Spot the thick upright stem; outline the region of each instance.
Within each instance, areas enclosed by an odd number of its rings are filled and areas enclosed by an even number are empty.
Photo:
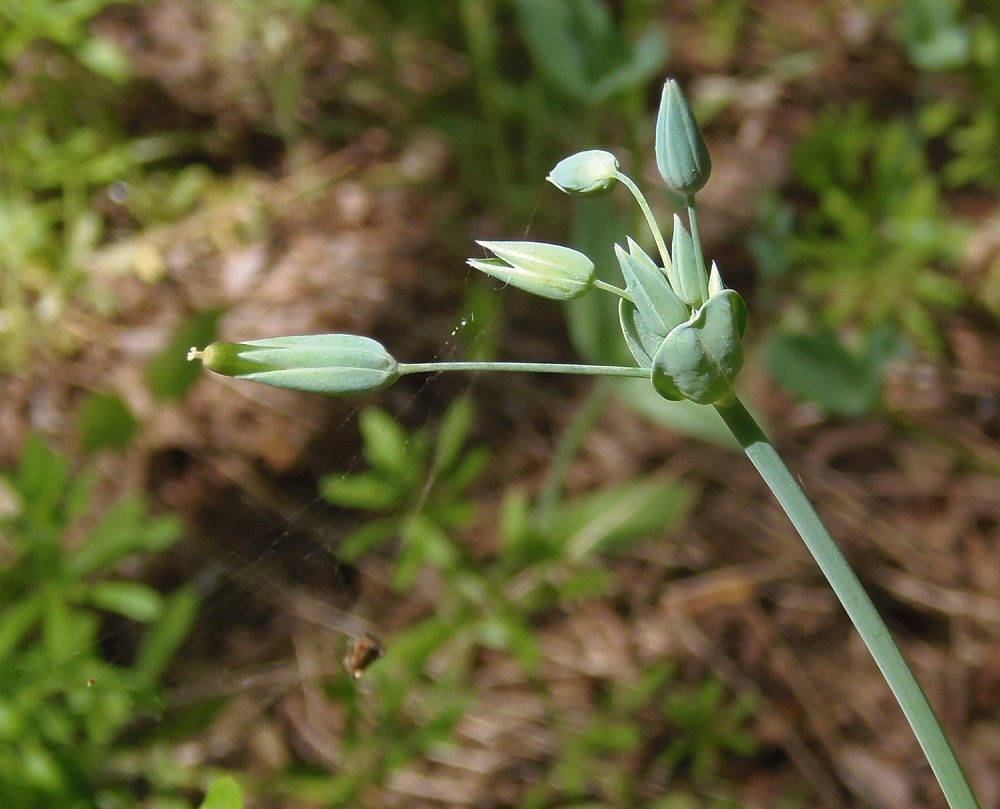
[[[740,401],[735,398],[716,404],[716,408],[792,522],[847,612],[876,662],[911,726],[952,809],[979,809],[978,802],[927,698],[864,588],[826,529],[802,490],[756,422]]]

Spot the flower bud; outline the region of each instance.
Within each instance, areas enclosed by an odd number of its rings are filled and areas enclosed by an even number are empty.
[[[693,238],[677,214],[674,214],[673,232],[671,250],[674,271],[675,291],[680,299],[689,305],[696,308],[702,306],[709,297],[709,280],[703,262],[696,250]]]
[[[651,331],[662,339],[677,325],[688,318],[689,310],[673,291],[664,272],[653,261],[630,237],[628,241],[629,250],[627,254],[617,243],[614,249],[630,295],[641,319]]]
[[[591,287],[595,273],[594,263],[583,253],[563,246],[544,243],[509,241],[501,242],[479,241],[478,244],[497,255],[497,259],[468,259],[467,263],[474,268],[496,278],[533,294],[556,300],[570,300],[584,295]]]
[[[655,152],[658,169],[669,187],[688,196],[693,195],[705,185],[709,178],[711,170],[711,159],[700,129],[688,104],[675,80],[668,79],[663,88],[655,132]]]
[[[618,182],[617,175],[619,164],[614,155],[609,152],[601,150],[590,150],[577,153],[564,159],[557,164],[546,179],[565,193],[589,197],[599,196],[610,192]]]
[[[344,334],[322,334],[280,337],[240,343],[217,342],[211,344],[201,351],[192,348],[188,355],[189,360],[200,359],[209,370],[227,376],[296,390],[333,395],[354,395],[375,392],[395,382],[400,376],[397,362],[378,342],[366,337]]]

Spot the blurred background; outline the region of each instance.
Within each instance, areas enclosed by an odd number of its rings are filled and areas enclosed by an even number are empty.
[[[742,391],[796,472],[889,623],[934,704],[985,807],[1000,807],[1000,3],[995,0],[679,0],[459,0],[429,4],[379,0],[0,0],[0,805],[25,809],[196,808],[216,777],[235,776],[250,807],[538,807],[687,809],[733,807],[939,807],[945,804],[887,687],[791,526],[707,408],[664,403],[644,383],[487,374],[408,377],[375,398],[331,400],[212,377],[185,359],[189,346],[288,334],[344,332],[372,335],[402,361],[465,359],[626,362],[614,308],[595,294],[563,307],[468,272],[475,239],[528,239],[576,245],[614,278],[613,242],[650,236],[626,194],[578,203],[543,181],[555,162],[581,148],[611,149],[669,228],[673,206],[654,168],[652,130],[663,79],[678,78],[707,133],[714,173],[698,200],[706,254],[751,306]]]

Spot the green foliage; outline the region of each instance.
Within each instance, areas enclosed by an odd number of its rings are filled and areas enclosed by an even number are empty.
[[[763,356],[769,371],[780,385],[800,399],[818,404],[827,414],[853,419],[872,411],[880,402],[885,369],[888,363],[902,354],[903,344],[898,334],[888,325],[873,329],[855,351],[844,345],[832,331],[826,330],[813,334],[800,334],[777,330],[768,335],[763,346]]]
[[[596,554],[610,555],[623,553],[638,541],[658,534],[681,522],[691,503],[691,492],[674,481],[660,477],[652,477],[602,489],[558,502],[549,510],[542,511],[522,494],[514,492],[505,500],[500,530],[501,549],[497,562],[503,579],[518,579],[521,606],[527,609],[542,609],[553,603],[561,603],[568,606],[598,595],[608,587],[607,573]]]
[[[668,55],[664,37],[647,4],[639,0],[615,4],[602,0],[509,0],[495,4],[492,0],[460,0],[461,20],[475,80],[476,103],[483,114],[471,122],[466,114],[456,115],[453,107],[435,114],[439,126],[450,135],[466,175],[477,179],[470,192],[484,197],[491,207],[503,209],[516,221],[523,222],[536,204],[535,179],[551,167],[559,155],[590,146],[611,128],[630,142],[643,114],[643,93],[649,81],[663,70]],[[511,23],[505,13],[511,7],[515,14]]]
[[[794,282],[798,300],[779,304],[786,309],[785,322],[794,327],[816,319],[832,328],[848,325],[870,328],[888,323],[897,326],[924,347],[940,347],[940,336],[933,316],[937,309],[954,309],[965,299],[961,283],[946,272],[956,264],[963,230],[944,214],[938,183],[927,165],[923,143],[911,126],[902,121],[879,122],[861,105],[842,113],[827,111],[793,154],[793,182],[811,195],[811,204],[795,212],[772,198],[763,208],[762,232],[752,246],[769,294],[781,283]]]
[[[464,446],[471,426],[472,411],[468,401],[459,398],[449,409],[442,420],[436,439],[424,428],[409,434],[385,412],[373,407],[362,411],[359,422],[364,442],[363,454],[370,467],[367,472],[327,477],[319,484],[322,496],[334,504],[351,508],[388,513],[352,533],[338,549],[338,555],[350,561],[390,538],[399,536],[402,543],[393,578],[394,587],[406,589],[423,564],[445,571],[457,572],[463,556],[452,535],[454,531],[468,525],[475,512],[466,492],[484,467],[487,455],[483,449],[466,450]]]
[[[928,0],[907,0],[898,35],[914,64],[925,71],[941,71],[940,78],[932,75],[926,78],[929,99],[920,109],[919,122],[924,137],[943,140],[951,152],[942,170],[942,178],[951,187],[974,185],[986,190],[993,190],[1000,181],[1000,155],[995,147],[1000,135],[1000,28],[996,25],[1000,5],[994,0],[961,3],[956,0],[939,3]]]
[[[510,654],[531,677],[537,675],[540,656],[530,617],[553,607],[569,608],[606,591],[610,581],[603,559],[626,551],[638,541],[660,534],[683,519],[692,500],[690,491],[671,480],[653,477],[542,505],[515,491],[503,500],[497,549],[487,558],[471,558],[459,536],[473,524],[477,509],[470,490],[485,462],[485,450],[468,446],[473,414],[469,400],[459,399],[448,409],[434,435],[424,427],[409,433],[380,409],[366,408],[360,421],[368,470],[324,479],[320,492],[333,504],[380,514],[348,536],[337,555],[352,559],[399,539],[390,579],[397,588],[411,588],[418,576],[433,575],[437,585],[432,614],[389,639],[385,656],[364,675],[379,706],[378,730],[348,734],[346,745],[351,762],[336,779],[338,801],[355,794],[365,780],[378,779],[407,760],[449,743],[452,726],[476,700],[468,676],[482,647]],[[662,681],[664,672],[658,666],[634,683],[613,687],[607,703],[597,707],[585,730],[567,730],[553,781],[566,794],[575,793],[580,780],[601,769],[621,774],[613,765],[618,753],[638,747],[643,737],[634,717],[630,717]],[[432,658],[436,661],[434,678],[425,674]],[[331,684],[348,701],[357,698]]]
[[[239,784],[232,778],[227,776],[216,779],[211,785],[199,809],[243,809],[243,794]]]
[[[752,9],[742,0],[714,0],[701,6],[701,14],[702,28],[699,39],[699,61],[708,66],[718,67],[721,71],[727,67],[726,63],[731,59],[745,36],[746,18],[752,14]]]
[[[501,296],[496,295],[494,284],[480,274],[474,274],[468,280],[465,291],[465,300],[461,310],[468,314],[463,316],[461,327],[457,334],[462,343],[462,354],[472,361],[488,361],[495,358],[500,341],[502,300]]]
[[[742,695],[732,700],[727,699],[723,682],[709,676],[693,688],[671,690],[662,702],[663,714],[678,731],[662,754],[662,759],[672,768],[684,763],[688,768],[695,783],[702,783],[716,775],[722,756],[728,752],[748,757],[756,750],[757,742],[745,724],[755,711],[756,701],[749,695]]]
[[[105,448],[118,449],[125,447],[136,433],[138,424],[128,407],[116,394],[95,393],[90,394],[81,404],[77,413],[77,428],[85,451],[94,452]]]
[[[729,701],[720,682],[710,675],[690,687],[679,684],[673,665],[662,662],[650,666],[635,677],[604,683],[592,712],[585,717],[571,716],[560,729],[561,747],[548,773],[523,806],[540,807],[601,795],[612,805],[632,806],[639,805],[633,787],[637,775],[628,768],[636,762],[631,755],[653,736],[670,739],[657,756],[657,766],[667,766],[672,793],[649,807],[734,807],[739,806],[719,793],[719,766],[724,755],[752,756],[758,743],[746,726],[755,706],[751,699],[742,697]],[[708,804],[683,788],[689,784],[697,789],[714,780],[716,793]]]
[[[969,55],[969,42],[968,29],[959,18],[960,0],[906,0],[901,4],[901,10],[896,23],[896,35],[906,50],[913,64],[922,70],[929,71],[943,70],[958,67],[965,63]]]
[[[46,40],[65,49],[96,74],[111,79],[121,80],[128,74],[128,65],[110,42],[93,37],[89,30],[89,22],[107,6],[118,3],[114,0],[28,0],[22,3],[5,3],[0,9],[0,19],[5,20],[0,30],[0,58],[7,65],[39,40]]]
[[[651,26],[633,45],[626,42],[614,20],[609,6],[600,0],[552,0],[542,3],[531,0],[514,0],[521,31],[532,59],[539,71],[560,93],[573,100],[587,104],[600,103],[616,93],[639,86],[652,79],[663,67],[667,54],[666,44],[660,31]]]
[[[164,133],[136,139],[121,129],[119,109],[131,86],[131,65],[113,41],[94,35],[91,22],[108,6],[121,4],[105,0],[27,0],[0,4],[0,84],[5,88],[0,109],[0,277],[0,370],[21,370],[34,343],[64,351],[73,348],[80,338],[61,327],[61,315],[75,295],[100,308],[108,303],[87,284],[86,261],[106,238],[106,222],[94,200],[115,182],[141,196],[144,166],[185,149],[191,138]],[[160,202],[171,195],[160,193]]]
[[[179,538],[181,526],[174,517],[151,517],[140,498],[125,498],[98,517],[91,512],[93,477],[86,473],[73,478],[68,462],[33,438],[26,446],[18,469],[1,479],[7,505],[0,520],[0,543],[5,561],[0,578],[0,804],[25,808],[119,806],[130,799],[129,785],[116,778],[116,745],[121,734],[140,716],[156,711],[160,703],[158,682],[175,651],[186,636],[197,608],[197,597],[185,588],[166,598],[145,584],[116,576],[116,567],[133,556],[166,550]],[[112,613],[137,626],[138,647],[129,666],[104,659],[99,652],[102,623]]]
[[[654,704],[671,685],[673,678],[673,669],[663,662],[648,667],[634,679],[610,682],[599,696],[593,712],[579,728],[580,717],[567,717],[560,733],[562,747],[549,776],[548,801],[554,801],[558,792],[565,798],[582,798],[592,794],[595,789],[622,805],[635,805],[631,791],[631,774],[615,764],[640,747],[648,731],[639,719]]]
[[[573,576],[567,577],[568,565],[592,585],[596,571],[579,568],[596,551],[621,552],[632,542],[680,522],[690,503],[690,492],[673,482],[659,477],[636,481],[558,502],[543,513],[521,494],[514,493],[504,502],[498,555],[492,566],[470,561],[454,534],[472,524],[476,509],[468,491],[487,460],[484,448],[466,448],[472,415],[470,402],[460,398],[450,405],[434,438],[424,427],[409,434],[394,420],[378,408],[366,408],[358,421],[365,441],[363,453],[370,466],[369,471],[326,477],[321,483],[321,496],[336,505],[383,514],[350,534],[338,549],[338,556],[350,560],[397,536],[401,545],[394,563],[393,584],[402,590],[410,586],[424,565],[446,574],[445,581],[453,582],[458,602],[472,602],[485,607],[500,602],[490,601],[514,576],[521,576],[520,598],[525,598],[536,588],[524,586],[528,580],[540,586],[551,580],[573,592]]]
[[[466,676],[484,647],[509,653],[533,676],[540,658],[531,619],[543,611],[565,609],[608,589],[607,559],[682,519],[690,494],[670,480],[646,478],[544,506],[517,492],[504,498],[498,547],[475,559],[462,542],[478,515],[472,491],[484,463],[484,451],[468,447],[472,415],[467,401],[450,409],[438,431],[407,431],[382,411],[369,409],[361,419],[369,471],[324,480],[323,493],[333,503],[379,515],[349,536],[339,553],[350,560],[399,542],[392,564],[393,586],[405,591],[427,576],[439,584],[434,614],[394,637],[388,655],[369,675],[379,719],[373,732],[357,692],[343,677],[328,686],[351,716],[338,776],[288,775],[300,792],[328,805],[356,805],[364,787],[412,758],[447,746],[455,722],[475,699]],[[16,806],[122,806],[133,797],[114,783],[118,760],[111,745],[138,715],[157,706],[157,683],[192,622],[198,599],[188,590],[166,599],[145,585],[115,578],[115,569],[127,556],[165,549],[176,539],[176,522],[149,518],[139,500],[121,503],[88,529],[89,478],[71,479],[65,462],[35,443],[7,484],[14,506],[0,521],[0,544],[9,564],[0,577],[0,798]],[[940,193],[923,157],[925,144],[902,122],[881,133],[864,113],[826,119],[796,157],[797,178],[818,204],[811,214],[775,203],[760,247],[771,269],[801,276],[811,299],[788,319],[796,327],[820,310],[826,328],[810,336],[781,332],[764,349],[773,372],[790,390],[835,414],[853,416],[875,406],[882,369],[899,344],[890,321],[925,345],[935,343],[934,308],[958,305],[961,290],[945,273],[955,255],[958,231],[940,218]],[[23,362],[30,327],[54,324],[69,297],[81,290],[86,257],[107,235],[92,200],[110,182],[130,181],[130,213],[144,223],[166,221],[192,209],[212,175],[202,166],[143,178],[146,164],[178,148],[170,136],[135,141],[118,129],[112,109],[130,69],[122,53],[91,34],[90,22],[111,0],[30,0],[0,6],[0,74],[17,103],[0,111],[0,271],[4,276],[0,365]],[[512,1],[517,24],[540,79],[521,68],[520,52],[513,49],[491,2],[459,2],[475,66],[488,125],[468,124],[465,104],[450,131],[468,136],[457,148],[476,169],[477,187],[501,185],[534,202],[535,190],[515,189],[518,170],[565,142],[600,131],[592,104],[614,97],[625,138],[632,138],[646,81],[660,69],[667,53],[658,32],[640,23],[641,2],[604,3],[599,0]],[[586,802],[597,789],[620,805],[631,805],[621,761],[647,737],[635,714],[656,700],[681,737],[669,745],[662,759],[700,781],[712,777],[722,754],[753,752],[744,724],[752,705],[728,701],[714,679],[666,697],[670,670],[655,666],[634,682],[610,683],[582,723],[566,728],[539,806],[569,797]],[[945,139],[953,154],[943,175],[951,185],[997,181],[999,36],[981,19],[963,20],[958,2],[904,2],[898,32],[914,63],[924,70],[965,69],[969,96],[944,99],[922,111],[921,135]],[[238,0],[232,43],[243,47],[250,28],[272,116],[261,127],[293,147],[307,135],[302,109],[306,71],[289,16],[305,20],[321,0]],[[181,358],[188,346],[212,339],[217,311],[186,324],[148,369],[149,388],[160,398],[182,397],[198,372]],[[123,401],[96,393],[83,404],[77,425],[87,451],[125,445],[137,426]],[[595,309],[593,296],[573,309],[571,326],[582,352],[595,359],[621,343],[615,310]],[[622,397],[675,427],[690,418],[711,434],[716,413],[684,403],[665,407],[646,384],[621,382]],[[133,665],[121,666],[99,656],[101,618],[109,612],[141,627]],[[705,60],[720,62],[734,48],[744,8],[727,0],[709,26]],[[398,122],[406,106],[371,79],[351,84],[352,101],[391,107]],[[237,809],[243,796],[233,779],[220,779],[210,788],[202,809]],[[603,235],[616,220],[592,205],[577,221],[581,232]],[[442,25],[443,13],[432,4],[404,4],[409,24]],[[844,323],[870,327],[866,344],[852,351],[833,337]],[[656,804],[662,808],[695,805],[680,793]],[[574,105],[569,126],[554,109],[559,101]],[[351,131],[342,114],[324,130]]]
[[[109,104],[130,72],[125,58],[112,44],[89,33],[89,20],[111,1],[65,2],[34,0],[21,3],[4,3],[0,9],[0,79],[5,97],[0,113],[0,274],[7,275],[0,296],[6,327],[0,334],[0,368],[20,365],[26,356],[32,322],[55,323],[71,289],[80,281],[80,258],[101,239],[101,219],[89,208],[88,189],[121,178],[135,162],[117,131]]]
[[[166,346],[150,362],[146,371],[146,383],[152,393],[162,399],[182,399],[199,378],[200,368],[187,360],[187,352],[192,346],[209,344],[215,335],[217,323],[223,312],[213,309],[193,315],[177,329]]]
[[[567,302],[565,309],[569,333],[575,349],[584,360],[597,364],[623,364],[631,361],[630,353],[622,340],[617,301],[603,295],[589,295]],[[626,242],[628,229],[624,220],[616,214],[609,196],[577,201],[573,219],[572,243],[594,261],[597,277],[603,281],[622,286],[623,278],[614,247]]]

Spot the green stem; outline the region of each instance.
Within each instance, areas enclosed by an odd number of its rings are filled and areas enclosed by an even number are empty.
[[[426,373],[466,371],[553,373],[577,375],[642,378],[650,378],[650,369],[627,366],[607,366],[575,364],[532,363],[516,362],[439,362],[431,363],[398,364],[400,376],[415,373]]]
[[[641,209],[651,231],[672,288],[674,285],[673,270],[669,252],[651,209],[639,188],[628,176],[618,170],[615,175],[617,179],[625,185],[632,194]]]
[[[609,292],[631,303],[634,302],[631,295],[627,291],[600,279],[595,278],[592,283],[593,287],[605,291]]]
[[[863,639],[908,720],[948,802],[951,809],[979,809],[979,804],[927,698],[864,588],[828,532],[802,490],[758,425],[740,401],[734,397],[715,406],[799,533]]]

